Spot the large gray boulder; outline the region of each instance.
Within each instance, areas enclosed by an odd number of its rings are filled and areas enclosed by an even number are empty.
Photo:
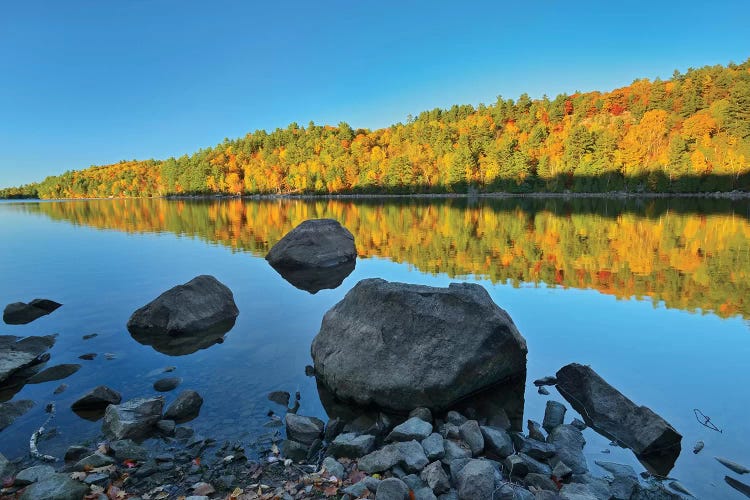
[[[149,398],[136,398],[118,405],[109,405],[106,409],[102,426],[102,430],[107,437],[112,440],[133,439],[144,439],[154,432],[154,425],[160,420],[165,400],[163,396]]]
[[[47,299],[35,299],[28,303],[19,302],[8,304],[5,308],[3,314],[3,319],[6,324],[17,325],[26,324],[31,322],[38,318],[51,313],[62,305],[54,301]]]
[[[337,221],[332,219],[311,219],[303,222],[288,233],[271,248],[265,259],[275,268],[286,269],[315,268],[328,268],[338,266],[355,260],[357,255],[353,235]]]
[[[337,397],[363,405],[373,404],[399,411],[408,411],[420,406],[436,410],[443,410],[465,397],[485,387],[517,375],[525,375],[527,345],[508,314],[494,303],[484,288],[475,284],[455,283],[445,288],[390,282],[380,279],[367,279],[361,281],[337,304],[324,315],[320,331],[313,341],[311,350],[317,376]]]
[[[672,468],[681,448],[681,435],[667,422],[648,407],[637,405],[609,384],[589,366],[572,363],[560,369],[557,373],[557,389],[576,411],[582,415],[586,423],[600,433],[631,449],[640,458],[646,458],[645,466],[654,468],[653,472],[665,476]]]
[[[24,489],[18,500],[81,500],[88,491],[89,487],[82,483],[71,478],[68,474],[56,473],[48,476],[40,481],[36,482]]]
[[[203,399],[195,390],[183,390],[169,406],[165,412],[164,419],[173,420],[178,423],[184,423],[197,417],[203,404]]]
[[[54,345],[56,338],[53,334],[48,336],[37,336],[27,337],[22,339],[15,336],[0,336],[0,385],[15,373],[15,372],[43,361],[42,355]]]
[[[170,355],[179,355],[188,354],[207,347],[221,341],[224,334],[232,328],[239,312],[233,298],[231,290],[212,276],[201,275],[182,285],[177,286],[165,292],[148,304],[135,311],[127,323],[127,327],[134,339],[140,343],[153,346],[157,351]]]

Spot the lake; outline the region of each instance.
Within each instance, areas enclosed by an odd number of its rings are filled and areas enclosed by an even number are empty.
[[[45,403],[56,402],[55,436],[40,442],[40,452],[61,456],[67,446],[98,437],[101,423],[85,421],[70,410],[70,404],[90,388],[103,383],[121,392],[124,399],[153,394],[154,371],[170,365],[184,382],[166,397],[168,404],[180,389],[196,389],[205,399],[200,416],[189,425],[205,435],[250,444],[270,440],[279,429],[267,426],[269,409],[283,415],[283,409],[266,398],[271,390],[300,391],[300,414],[326,418],[314,378],[306,375],[305,366],[311,364],[310,345],[324,314],[358,281],[368,277],[438,286],[459,280],[483,284],[497,304],[508,311],[528,343],[528,373],[525,394],[525,418],[541,421],[547,399],[564,400],[552,387],[550,396],[539,395],[531,382],[573,361],[589,365],[632,400],[653,409],[683,434],[682,453],[670,474],[703,498],[743,498],[722,481],[727,470],[712,458],[719,455],[750,465],[749,395],[750,323],[750,204],[746,201],[703,199],[419,199],[299,200],[124,200],[0,202],[0,305],[43,297],[65,304],[50,315],[23,326],[2,325],[1,334],[17,336],[59,334],[49,364],[80,363],[82,368],[66,380],[25,386],[16,394],[0,393],[0,399],[33,399],[37,406],[0,434],[0,452],[11,458],[27,453],[30,434],[46,420]],[[124,327],[132,312],[164,291],[201,274],[212,274],[232,290],[241,315],[223,342],[189,354],[171,355],[135,341]],[[285,233],[307,218],[336,218],[354,234],[359,254],[355,269],[338,288],[310,293],[291,285],[262,258]],[[609,440],[587,428],[585,453],[594,472],[596,459],[628,463],[644,471],[630,451],[609,445]],[[694,408],[710,416],[723,433],[706,428],[696,420]],[[696,456],[691,450],[697,440],[705,441],[705,449]],[[90,352],[99,354],[93,361],[79,361],[78,356]],[[52,392],[63,381],[70,387],[58,396]],[[577,415],[569,409],[566,421]]]

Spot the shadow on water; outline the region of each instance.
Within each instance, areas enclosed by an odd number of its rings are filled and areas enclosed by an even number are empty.
[[[344,279],[350,275],[355,269],[356,261],[351,261],[334,267],[322,268],[313,268],[291,269],[279,267],[273,267],[285,280],[298,289],[314,294],[324,289],[334,289],[340,286]]]
[[[196,352],[224,342],[224,335],[232,329],[235,323],[235,319],[218,324],[213,328],[199,332],[191,333],[165,333],[133,328],[129,328],[129,332],[133,339],[144,345],[150,346],[155,350],[161,353],[171,356],[181,356],[191,354]]]

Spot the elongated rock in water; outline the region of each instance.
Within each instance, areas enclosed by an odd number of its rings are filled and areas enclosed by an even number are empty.
[[[720,463],[736,473],[741,474],[745,474],[750,472],[750,469],[742,465],[722,457],[714,457]]]
[[[572,363],[560,369],[557,373],[557,389],[576,411],[582,415],[587,424],[602,434],[630,448],[656,474],[667,475],[680,452],[682,436],[667,422],[648,407],[637,405],[609,384],[589,366]]]
[[[687,495],[691,497],[695,496],[683,485],[680,482],[676,481],[672,481],[668,484],[672,489],[680,493]]]
[[[725,478],[725,482],[738,491],[742,493],[746,496],[750,498],[750,485],[746,484],[726,475]]]
[[[694,454],[698,454],[704,447],[705,446],[703,441],[701,440],[699,440],[695,445],[693,450]]]

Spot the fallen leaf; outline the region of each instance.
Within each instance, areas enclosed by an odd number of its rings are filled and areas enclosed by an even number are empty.
[[[201,465],[201,458],[199,457],[197,457],[193,459],[192,462],[194,465],[199,466]]]
[[[123,461],[123,465],[128,469],[137,467],[137,463],[134,461],[130,459],[127,459]]]
[[[236,487],[232,492],[230,495],[230,498],[235,499],[241,495],[244,491],[242,488]]]
[[[324,489],[323,492],[326,497],[330,497],[334,496],[338,494],[338,487],[335,485],[331,485]]]

